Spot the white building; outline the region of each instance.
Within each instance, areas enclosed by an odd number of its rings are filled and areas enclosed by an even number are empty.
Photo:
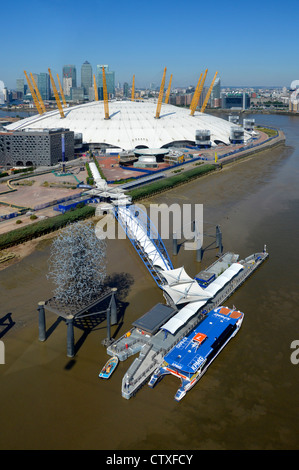
[[[76,133],[82,133],[84,143],[91,144],[98,144],[103,147],[111,147],[129,150],[140,147],[152,148],[179,147],[195,144],[196,130],[210,130],[211,145],[215,146],[219,143],[229,144],[230,132],[233,124],[226,120],[204,113],[196,112],[192,117],[189,109],[162,104],[160,118],[155,118],[157,105],[157,101],[119,101],[115,100],[109,102],[109,119],[105,119],[104,105],[103,101],[90,102],[65,109],[65,118],[61,118],[58,110],[50,111],[42,115],[35,115],[9,125],[7,129],[42,128],[53,128],[66,127]],[[244,136],[245,141],[252,137],[246,132]]]

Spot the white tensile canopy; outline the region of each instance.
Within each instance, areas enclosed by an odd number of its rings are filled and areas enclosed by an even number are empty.
[[[184,268],[185,267],[182,267],[178,268],[166,271],[162,271],[161,273],[167,282],[169,286],[176,284],[189,282],[193,282],[193,280],[186,272]]]
[[[168,286],[161,286],[167,293],[171,298],[176,305],[183,303],[196,301],[201,300],[207,300],[213,296],[204,289],[200,287],[197,281],[193,280],[189,282],[179,283],[174,285]]]
[[[186,302],[190,302],[185,306],[165,324],[161,328],[173,334],[181,327],[207,303],[209,299],[214,297],[236,274],[245,267],[239,263],[234,263],[228,268],[211,283],[206,289],[202,289],[197,283],[197,288],[194,283],[186,283],[167,286],[161,286],[171,297],[175,304],[178,304]]]
[[[183,326],[189,319],[197,313],[199,309],[203,307],[207,302],[207,300],[201,300],[203,301],[198,301],[188,304],[184,307],[166,323],[162,327],[162,329],[173,334],[175,334],[177,330]]]
[[[218,291],[224,287],[237,273],[243,269],[244,269],[244,266],[239,263],[234,263],[228,268],[213,281],[206,289],[207,293],[212,297],[214,297]]]

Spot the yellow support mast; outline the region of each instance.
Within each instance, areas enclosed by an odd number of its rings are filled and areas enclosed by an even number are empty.
[[[168,104],[170,94],[171,86],[172,78],[172,74],[171,74],[168,87],[165,99],[165,104]]]
[[[102,67],[103,79],[103,89],[104,105],[105,115],[105,119],[109,119],[110,118],[109,114],[108,97],[106,80],[105,71],[104,67]]]
[[[211,92],[216,78],[218,73],[218,71],[216,71],[216,72],[213,79],[207,94],[205,100],[201,109],[201,113],[203,113],[204,112],[207,105],[208,101],[210,97]]]
[[[37,98],[39,102],[41,108],[44,114],[46,111],[46,109],[43,101],[38,88],[36,84],[35,80],[32,73],[30,71],[30,74],[31,80],[35,90]]]
[[[135,96],[135,75],[133,75],[132,88],[131,97],[131,101],[134,101],[135,99],[134,94]]]
[[[198,93],[202,77],[203,73],[201,73],[200,77],[197,84],[194,94],[192,98],[192,100],[190,106],[190,110],[192,110],[196,97]]]
[[[65,97],[61,84],[58,72],[57,74],[57,78],[60,91],[60,94],[65,107],[67,107],[67,103],[66,102]]]
[[[50,69],[49,67],[48,70],[50,77],[52,87],[56,101],[60,114],[61,118],[65,118],[65,117],[61,103],[59,97],[55,83]]]
[[[159,97],[158,96],[158,101],[155,118],[158,119],[159,119],[161,110],[162,103],[164,91],[165,82],[166,70],[167,70],[165,66],[160,88]]]
[[[195,91],[196,96],[194,98],[193,107],[192,105],[191,113],[189,113],[193,116],[198,104],[202,91],[206,77],[208,70],[207,68],[203,77],[199,88],[197,91],[197,94]]]
[[[28,76],[26,71],[24,71],[25,76],[34,102],[39,114],[42,115],[43,113],[42,109],[41,108],[37,98],[32,84]]]
[[[100,100],[98,98],[98,87],[97,89],[95,74],[93,74],[94,91],[95,95],[95,101],[96,101]]]

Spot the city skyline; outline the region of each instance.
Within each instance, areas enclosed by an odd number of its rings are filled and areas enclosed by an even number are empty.
[[[92,0],[87,0],[84,5],[84,13],[82,17],[81,4],[77,0],[61,2],[54,0],[42,3],[35,0],[23,1],[17,0],[12,4],[7,3],[3,8],[3,37],[7,38],[8,47],[2,49],[0,71],[0,78],[8,89],[15,89],[17,78],[25,78],[23,72],[43,73],[50,67],[54,77],[58,73],[61,78],[63,66],[67,64],[75,64],[78,73],[86,59],[95,71],[98,64],[108,64],[110,69],[115,71],[115,83],[131,83],[134,74],[136,87],[143,88],[152,83],[160,85],[164,67],[167,67],[166,81],[173,74],[172,87],[182,87],[196,84],[201,72],[208,68],[207,83],[211,82],[216,71],[220,74],[222,86],[290,86],[291,82],[299,77],[298,68],[294,59],[296,46],[293,38],[290,11],[294,17],[299,11],[298,3],[290,1],[287,8],[278,8],[268,0],[261,4],[254,0],[245,6],[231,1],[225,3],[215,0],[212,6],[192,1],[185,2],[183,9],[178,2],[152,2],[150,7],[133,1],[124,4],[116,0],[112,6]]]

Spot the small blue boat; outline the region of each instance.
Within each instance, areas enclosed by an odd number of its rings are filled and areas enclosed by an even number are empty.
[[[117,356],[113,356],[113,357],[109,359],[99,374],[99,377],[105,379],[109,379],[112,374],[116,368],[118,364],[119,360]]]

